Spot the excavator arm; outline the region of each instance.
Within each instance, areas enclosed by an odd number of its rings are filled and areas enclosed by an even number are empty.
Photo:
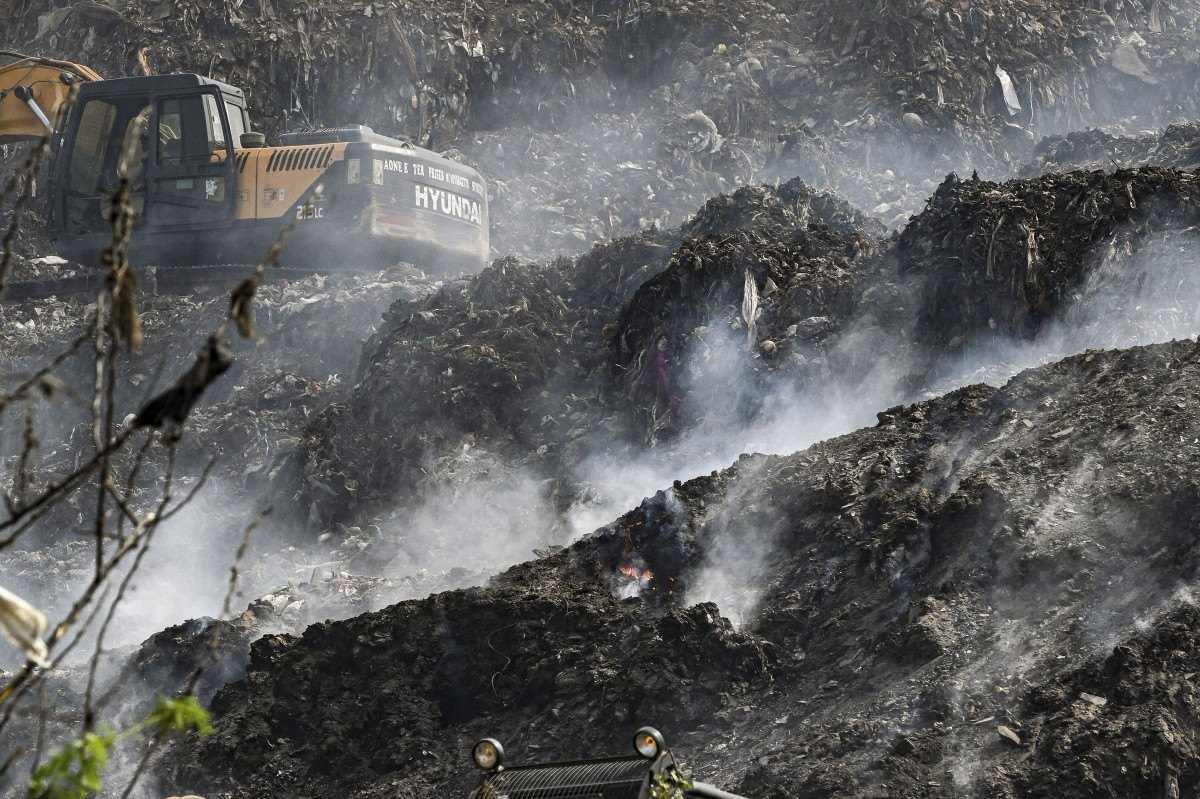
[[[88,67],[70,62],[38,57],[33,57],[10,51],[0,50],[0,144],[39,140],[54,131],[71,96],[73,86],[80,82],[101,80],[101,76]]]

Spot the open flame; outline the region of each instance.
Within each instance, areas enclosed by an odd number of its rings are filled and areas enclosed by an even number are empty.
[[[639,596],[642,591],[649,588],[653,580],[653,573],[650,569],[645,567],[640,558],[623,560],[617,567],[617,584],[615,592],[619,599],[625,599]]]
[[[618,571],[628,579],[648,584],[653,580],[653,572],[649,569],[643,569],[632,563],[623,563],[618,566]]]

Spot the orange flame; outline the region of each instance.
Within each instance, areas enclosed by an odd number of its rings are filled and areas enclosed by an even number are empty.
[[[623,575],[631,580],[648,583],[653,580],[653,574],[651,570],[647,569],[640,569],[632,563],[626,563],[618,566],[618,571]]]

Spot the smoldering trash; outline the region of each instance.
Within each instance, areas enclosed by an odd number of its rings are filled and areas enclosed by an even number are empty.
[[[6,609],[0,671],[0,779],[5,795],[175,797],[469,797],[543,778],[542,790],[579,790],[580,774],[637,773],[630,795],[777,797],[1185,797],[1200,793],[1197,580],[1200,191],[1200,1],[1150,0],[1055,4],[1034,0],[499,2],[137,0],[63,3],[10,2],[0,54],[0,492],[0,594]],[[469,253],[450,269],[427,249],[373,249],[390,234]],[[56,98],[98,104],[76,117],[36,114]],[[78,242],[119,254],[111,273]]]

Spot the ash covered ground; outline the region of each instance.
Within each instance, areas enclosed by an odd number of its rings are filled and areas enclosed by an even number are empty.
[[[1200,189],[1200,3],[1171,0],[1049,4],[1035,0],[593,3],[472,1],[458,8],[396,2],[5,2],[2,46],[85,63],[112,77],[150,68],[206,73],[246,88],[256,128],[268,132],[362,122],[477,167],[490,181],[493,263],[477,275],[430,275],[409,266],[266,283],[255,298],[256,339],[229,338],[233,363],[190,414],[176,463],[154,448],[117,464],[138,473],[132,504],[150,509],[166,475],[196,498],[163,526],[115,613],[92,679],[87,649],[103,619],[90,619],[80,647],[3,716],[4,795],[25,796],[31,761],[78,735],[89,707],[120,729],[187,685],[211,709],[215,731],[155,747],[134,797],[466,797],[473,777],[466,753],[478,737],[501,738],[514,762],[613,754],[642,723],[658,726],[696,776],[749,797],[1185,797],[1200,793],[1197,578]],[[65,296],[0,304],[0,360],[6,393],[57,358],[44,396],[4,404],[0,441],[9,496],[39,491],[92,456],[94,353],[85,329],[95,297]],[[114,402],[132,414],[175,381],[226,315],[231,284],[139,296],[143,348],[120,356]],[[76,492],[0,553],[0,584],[57,620],[93,578],[92,491]],[[92,268],[55,262],[36,202],[13,229],[14,276],[41,280]],[[114,753],[102,794],[120,796],[147,743],[129,739]],[[4,681],[16,681],[24,658],[7,647]],[[251,528],[231,595],[229,569]],[[9,175],[26,151],[4,148]]]

